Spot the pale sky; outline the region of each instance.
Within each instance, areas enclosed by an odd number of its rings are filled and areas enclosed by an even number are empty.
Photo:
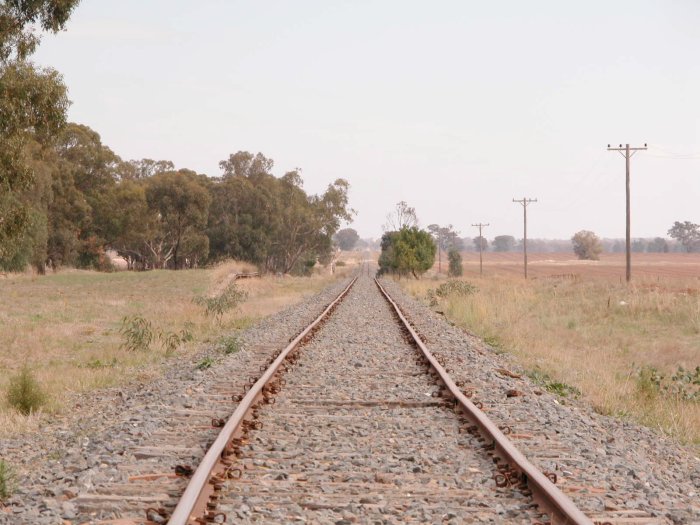
[[[569,238],[578,230],[589,229],[604,237],[624,237],[624,158],[606,150],[607,143],[651,146],[632,159],[632,237],[664,236],[675,220],[700,221],[700,7],[698,0],[534,1],[273,0],[82,0],[64,33],[45,37],[35,59],[62,72],[71,97],[70,120],[91,126],[121,158],[169,159],[182,168],[219,176],[218,162],[237,150],[259,151],[275,160],[275,175],[300,166],[307,191],[318,193],[339,176],[351,182],[351,206],[359,212],[352,226],[364,237],[379,237],[387,213],[402,199],[416,208],[421,224],[453,224],[465,237],[477,234],[471,223],[491,223],[484,236],[522,235],[522,207],[511,198],[538,198],[528,209],[529,238]]]

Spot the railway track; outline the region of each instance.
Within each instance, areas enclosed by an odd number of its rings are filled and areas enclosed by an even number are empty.
[[[62,427],[56,435],[63,445],[46,465],[25,448],[22,456],[38,467],[24,483],[28,488],[0,511],[0,523],[146,525],[161,524],[294,522],[321,523],[587,523],[619,525],[700,523],[695,471],[678,469],[653,452],[658,440],[641,428],[630,441],[626,427],[567,408],[520,376],[503,376],[503,362],[408,298],[390,280],[382,285],[402,303],[401,314],[411,326],[396,323],[399,315],[372,279],[363,274],[354,284],[338,283],[319,296],[248,331],[242,351],[216,360],[205,373],[184,362],[160,385],[114,397],[115,409],[102,416],[94,430],[82,429],[72,438]],[[493,437],[497,433],[505,433],[542,473],[538,474]],[[327,317],[290,339],[289,334],[312,321],[343,290],[345,299],[327,308]],[[646,460],[634,460],[634,448],[640,445]],[[551,491],[545,472],[555,480],[560,491]],[[675,481],[665,483],[654,462]],[[572,509],[562,491],[586,514]],[[493,422],[478,421],[486,413]],[[277,360],[277,372],[267,370]],[[201,460],[208,448],[211,459]]]
[[[231,522],[242,523],[269,522],[380,523],[433,522],[592,523],[552,482],[554,474],[538,472],[515,448],[504,435],[463,393],[401,315],[400,310],[378,283],[363,277],[351,283],[317,320],[273,359],[259,378],[251,378],[249,390],[199,466],[173,514],[161,513],[170,524]],[[326,325],[311,338],[322,322]]]

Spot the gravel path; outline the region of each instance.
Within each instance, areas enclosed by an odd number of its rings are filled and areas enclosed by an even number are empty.
[[[195,356],[166,362],[167,371],[161,379],[147,384],[137,383],[78,396],[61,417],[47,423],[42,432],[0,441],[0,456],[18,471],[18,489],[0,510],[0,524],[55,525],[94,523],[119,517],[144,519],[146,507],[173,507],[187,480],[173,475],[175,465],[196,465],[218,430],[211,427],[212,418],[227,417],[235,407],[231,394],[242,393],[249,376],[259,374],[260,365],[316,317],[349,281],[343,280],[297,305],[270,317],[238,335],[243,347],[240,352],[225,356],[219,349],[211,348]],[[207,356],[214,358],[216,363],[209,369],[200,372],[195,365]]]
[[[512,440],[537,467],[557,473],[559,478],[557,485],[585,512],[595,520],[613,523],[648,523],[700,524],[700,460],[693,453],[645,427],[597,414],[587,404],[568,400],[564,406],[557,397],[544,391],[526,377],[514,378],[503,374],[503,370],[522,373],[507,356],[497,355],[480,340],[451,325],[439,314],[405,294],[395,282],[387,279],[382,282],[416,329],[421,333],[431,351],[445,360],[446,366],[453,369],[453,379],[464,381],[474,393],[474,399],[481,401],[488,416],[499,425],[509,425],[513,431]]]
[[[221,498],[217,512],[224,511],[236,523],[430,523],[530,523],[541,517],[529,496],[514,489],[498,489],[493,480],[495,465],[480,443],[464,430],[468,425],[439,394],[439,385],[417,358],[419,353],[407,343],[388,305],[371,279],[363,276],[310,344],[304,347],[294,368],[284,376],[285,383],[273,404],[259,408],[257,420],[263,429],[249,431],[235,467],[242,469],[242,477],[229,483],[229,492]]]

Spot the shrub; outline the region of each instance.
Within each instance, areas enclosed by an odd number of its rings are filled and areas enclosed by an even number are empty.
[[[7,394],[7,400],[10,405],[24,415],[28,415],[37,410],[47,402],[47,396],[29,369],[26,365],[17,375],[10,379]]]
[[[424,273],[433,266],[437,247],[432,237],[428,232],[414,227],[410,228],[405,227],[398,231],[385,232],[381,241],[381,253],[379,259],[379,274],[392,273],[401,276],[412,274],[417,279]]]
[[[638,369],[637,373],[636,382],[638,391],[642,396],[652,399],[659,395],[669,398],[674,398],[694,402],[700,402],[700,365],[693,369],[689,369],[679,366],[674,374],[669,377],[664,376],[653,366],[646,365]]]
[[[448,253],[449,266],[448,271],[448,275],[451,277],[458,277],[463,274],[462,261],[461,255],[458,251],[454,249],[450,249]]]
[[[599,260],[600,253],[602,252],[602,246],[600,240],[596,234],[591,231],[581,230],[572,237],[573,250],[580,260]]]
[[[205,370],[209,368],[214,364],[214,360],[210,357],[204,357],[195,367],[199,370]]]
[[[152,327],[151,322],[140,316],[136,315],[131,317],[127,316],[122,319],[122,326],[119,331],[125,338],[125,342],[119,347],[131,351],[148,350],[154,339],[154,333]]]
[[[561,397],[566,397],[570,396],[577,398],[581,396],[581,391],[577,388],[568,384],[554,380],[546,372],[536,367],[534,370],[527,372],[527,376],[536,384],[540,386],[549,392],[557,395]]]
[[[466,281],[453,280],[449,280],[442,284],[435,289],[429,289],[427,293],[427,297],[431,306],[435,306],[438,304],[439,300],[451,296],[465,297],[478,291],[477,287]]]
[[[7,499],[11,496],[15,489],[15,477],[14,472],[10,466],[4,460],[0,459],[0,501]]]
[[[454,280],[449,280],[441,285],[435,290],[436,295],[444,298],[453,295],[464,297],[474,294],[478,290],[477,287],[466,281]]]
[[[220,341],[220,347],[225,355],[228,355],[236,353],[241,350],[241,346],[236,336],[223,336]]]
[[[195,298],[194,302],[199,305],[204,307],[206,316],[213,316],[219,323],[224,313],[236,307],[247,298],[247,293],[236,286],[235,282],[230,284],[218,295],[211,297],[200,296]]]
[[[664,378],[655,367],[646,365],[640,368],[636,377],[637,388],[640,394],[647,398],[653,398],[657,396],[660,390],[662,382]]]

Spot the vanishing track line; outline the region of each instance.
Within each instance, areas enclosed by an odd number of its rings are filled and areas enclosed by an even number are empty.
[[[459,390],[409,325],[396,323],[402,316],[382,294],[381,286],[365,276],[352,283],[315,323],[272,359],[260,378],[251,378],[250,389],[203,460],[169,521],[171,525],[226,522],[403,523],[441,522],[518,523],[592,523],[546,477],[525,460],[492,422]]]

